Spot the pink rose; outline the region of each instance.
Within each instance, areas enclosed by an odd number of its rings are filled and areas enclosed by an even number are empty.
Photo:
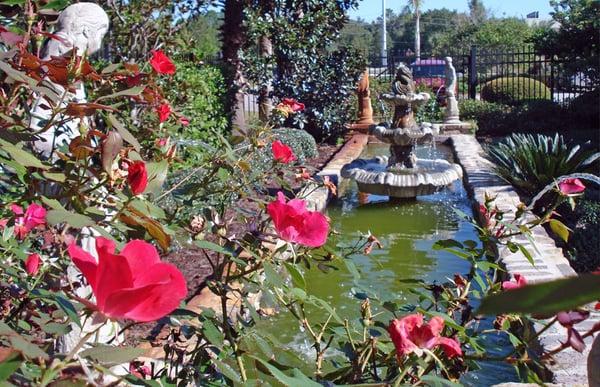
[[[506,281],[502,282],[502,289],[505,290],[511,290],[520,288],[528,284],[526,278],[521,275],[517,273],[514,274],[514,280],[516,281]]]
[[[35,276],[38,272],[41,265],[41,259],[39,255],[35,253],[29,255],[25,262],[25,269],[28,274],[32,276]]]
[[[441,347],[447,357],[451,358],[457,356],[462,356],[462,352],[460,344],[457,340],[440,336],[444,326],[444,320],[438,316],[432,317],[428,324],[424,324],[423,314],[418,313],[404,316],[402,319],[394,319],[390,324],[388,331],[396,349],[397,355],[400,361],[401,357],[409,354],[420,348],[431,350],[438,346]]]
[[[267,205],[267,210],[274,224],[277,233],[281,239],[311,247],[318,247],[323,245],[326,241],[329,230],[329,224],[327,218],[319,212],[307,211],[305,200],[293,199],[287,202],[283,192],[278,192],[277,199]]]
[[[584,191],[586,187],[579,179],[575,178],[569,178],[564,180],[563,180],[558,184],[560,192],[565,195],[568,195],[580,193]]]
[[[15,215],[14,231],[18,238],[22,239],[33,229],[46,224],[46,210],[41,206],[35,203],[31,203],[25,212],[24,212],[22,207],[15,204],[11,204],[11,209]]]
[[[305,105],[304,104],[299,102],[292,98],[283,98],[282,100],[282,104],[289,107],[292,111],[293,112],[303,111],[305,109]]]
[[[187,294],[186,280],[180,271],[172,264],[161,262],[158,252],[152,244],[139,240],[134,240],[127,243],[119,254],[115,250],[115,242],[99,236],[96,240],[96,248],[98,255],[98,260],[77,245],[71,244],[68,248],[69,255],[91,286],[95,299],[95,304],[89,303],[91,307],[110,319],[129,319],[141,322],[153,321],[161,318],[175,310]]]

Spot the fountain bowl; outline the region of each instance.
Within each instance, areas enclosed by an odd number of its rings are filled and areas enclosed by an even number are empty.
[[[450,185],[455,181],[462,178],[463,172],[460,166],[441,159],[416,159],[417,168],[411,169],[388,171],[388,156],[378,156],[372,159],[357,159],[343,167],[341,171],[342,177],[354,179],[357,183],[359,191],[362,192],[399,198],[414,198],[418,196],[431,195]]]

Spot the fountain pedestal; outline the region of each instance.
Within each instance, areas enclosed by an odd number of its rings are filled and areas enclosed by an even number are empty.
[[[381,98],[394,106],[393,128],[389,129],[384,126],[371,126],[368,132],[383,142],[390,144],[390,156],[371,159],[358,159],[342,167],[341,176],[355,180],[361,192],[390,196],[394,198],[413,198],[417,196],[432,194],[462,177],[462,171],[461,167],[443,160],[418,159],[414,153],[414,147],[419,144],[431,143],[435,140],[434,135],[439,133],[439,128],[424,124],[418,125],[414,119],[414,111],[421,105],[428,101],[430,97],[428,93],[416,93],[410,70],[406,66],[401,64],[391,89],[391,93],[383,94]]]

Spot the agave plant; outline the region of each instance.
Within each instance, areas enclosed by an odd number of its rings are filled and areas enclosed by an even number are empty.
[[[542,135],[522,134],[512,134],[497,145],[491,148],[489,152],[491,159],[495,162],[497,173],[504,179],[528,195],[534,194],[558,177],[579,172],[598,173],[598,166],[595,162],[600,157],[600,153],[581,146],[567,143],[562,136],[557,133],[554,137]]]

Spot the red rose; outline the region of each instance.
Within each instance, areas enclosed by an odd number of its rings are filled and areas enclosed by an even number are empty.
[[[292,98],[283,98],[282,100],[282,104],[288,106],[294,112],[302,111],[306,108],[304,104],[299,102]]]
[[[172,61],[164,54],[162,50],[154,50],[150,52],[152,53],[152,58],[150,59],[150,63],[154,70],[159,74],[170,74],[168,75],[175,74],[176,68]]]
[[[306,204],[304,200],[297,199],[293,199],[286,203],[286,198],[282,192],[278,192],[277,199],[267,205],[267,210],[273,221],[276,231],[281,239],[311,247],[318,247],[323,245],[326,241],[329,230],[329,226],[327,218],[322,214],[318,212],[309,211],[305,208]]]
[[[29,255],[25,262],[25,269],[28,274],[32,276],[36,275],[41,265],[41,259],[39,255],[35,253]]]
[[[164,122],[168,119],[172,112],[170,105],[166,103],[164,103],[160,105],[156,108],[160,123]]]
[[[514,281],[506,281],[502,282],[502,289],[505,290],[511,290],[520,288],[527,285],[527,281],[526,278],[521,275],[515,272],[514,277]]]
[[[131,190],[134,195],[138,195],[143,193],[147,187],[148,179],[146,167],[145,163],[142,161],[136,161],[129,164],[128,169],[128,173],[127,180]]]
[[[153,321],[159,319],[172,312],[187,295],[186,281],[181,272],[173,264],[161,262],[158,252],[152,244],[139,240],[133,240],[126,244],[119,254],[115,252],[115,243],[108,239],[100,237],[96,239],[96,250],[98,254],[98,260],[77,245],[71,244],[68,248],[68,252],[72,260],[82,273],[91,287],[97,303],[89,305],[107,317],[113,319],[129,319],[141,322]]]
[[[389,333],[396,350],[399,359],[403,356],[414,352],[420,348],[430,350],[436,347],[441,347],[447,357],[451,358],[457,356],[462,356],[462,351],[459,342],[454,339],[442,337],[441,333],[444,327],[444,320],[438,316],[432,317],[428,324],[424,324],[423,315],[419,313],[404,316],[402,319],[393,319],[388,329]]]
[[[575,178],[569,178],[564,180],[563,180],[558,184],[560,192],[565,195],[568,195],[580,193],[584,191],[586,187],[579,179]]]
[[[277,141],[272,142],[271,147],[274,160],[284,163],[288,163],[297,159],[290,147],[277,140]]]
[[[132,88],[136,86],[139,86],[142,82],[142,74],[137,74],[129,76],[128,76],[123,79],[125,83],[128,88]]]

